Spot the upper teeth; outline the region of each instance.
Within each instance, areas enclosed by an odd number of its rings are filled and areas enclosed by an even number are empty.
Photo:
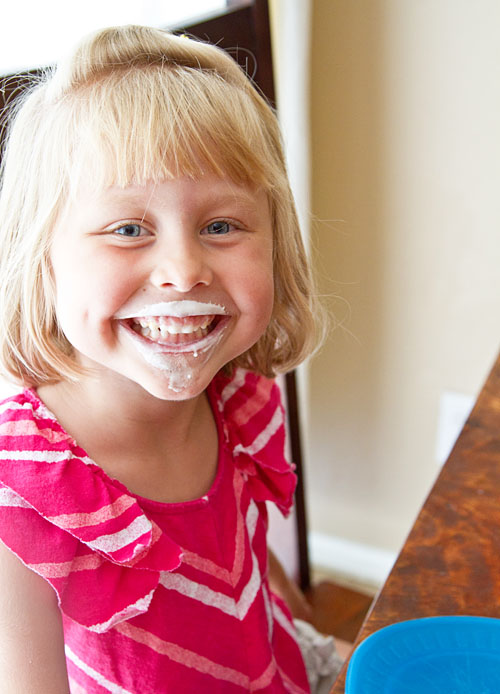
[[[146,328],[150,330],[153,335],[156,332],[160,332],[162,336],[181,334],[189,334],[197,331],[206,329],[210,324],[214,318],[212,314],[209,316],[197,317],[191,321],[189,318],[179,319],[163,318],[137,318],[133,321],[139,324],[142,328]]]

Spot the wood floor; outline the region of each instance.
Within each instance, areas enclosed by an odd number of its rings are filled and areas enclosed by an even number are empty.
[[[372,597],[338,585],[329,581],[323,581],[311,587],[307,592],[306,596],[313,609],[313,625],[322,633],[331,634],[339,638],[352,643],[360,629],[373,600]]]

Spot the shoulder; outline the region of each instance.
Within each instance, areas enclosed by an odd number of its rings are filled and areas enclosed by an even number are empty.
[[[26,389],[5,399],[0,402],[0,449],[5,451],[12,450],[23,450],[25,445],[38,450],[55,445],[60,449],[62,441],[67,445],[75,444],[59,424],[54,416],[45,406],[32,389]]]
[[[23,417],[22,413],[31,413],[32,416],[37,408],[37,399],[35,393],[29,389],[24,389],[5,398],[0,401],[0,423],[24,418]]]
[[[265,415],[264,413],[279,410],[282,414],[284,411],[281,391],[276,381],[245,369],[237,368],[231,376],[227,376],[221,373],[216,376],[211,384],[218,408],[225,418],[240,423],[247,423],[260,414]]]

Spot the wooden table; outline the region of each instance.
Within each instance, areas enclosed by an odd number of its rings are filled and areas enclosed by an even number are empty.
[[[451,454],[422,508],[415,523],[387,580],[366,618],[356,641],[357,644],[375,631],[389,624],[413,618],[441,615],[476,615],[500,617],[500,361],[499,357]],[[344,693],[346,664],[332,689],[330,694]]]

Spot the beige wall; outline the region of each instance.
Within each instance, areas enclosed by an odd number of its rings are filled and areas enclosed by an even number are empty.
[[[309,367],[307,468],[308,506],[312,530],[395,551],[404,538],[438,470],[434,455],[440,395],[447,390],[476,395],[500,344],[500,2],[492,0],[312,0],[311,89],[312,241],[323,294],[327,295],[338,324],[321,355]]]

